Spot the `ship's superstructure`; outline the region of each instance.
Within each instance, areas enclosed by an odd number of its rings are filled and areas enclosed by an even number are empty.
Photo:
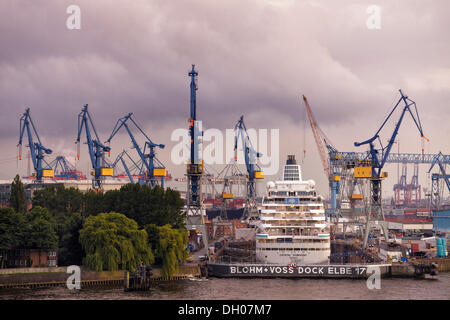
[[[259,262],[273,264],[297,263],[306,264],[328,264],[330,254],[330,234],[326,231],[325,214],[322,198],[316,193],[314,180],[302,181],[301,168],[296,162],[295,156],[289,155],[284,167],[282,181],[267,182],[267,193],[261,204],[260,217],[256,237],[256,258]]]

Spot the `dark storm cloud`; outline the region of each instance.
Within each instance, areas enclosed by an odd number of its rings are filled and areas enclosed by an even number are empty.
[[[447,16],[449,5],[447,1],[365,1],[218,0],[214,1],[198,0],[183,1],[143,0],[125,1],[5,0],[0,3],[0,105],[1,111],[0,132],[3,142],[17,139],[19,116],[29,106],[40,134],[55,142],[59,149],[72,148],[76,135],[76,116],[87,102],[102,139],[106,139],[118,118],[132,111],[143,128],[161,140],[168,140],[172,129],[186,126],[189,102],[189,79],[187,74],[192,63],[196,63],[199,74],[198,109],[206,128],[232,128],[242,113],[246,115],[249,127],[290,129],[290,133],[303,124],[305,113],[301,94],[306,95],[321,126],[334,141],[345,140],[344,147],[351,146],[357,129],[359,139],[368,138],[385,115],[398,89],[402,88],[418,103],[424,122],[449,121],[448,104],[450,96],[450,45],[446,37],[450,26]],[[75,3],[81,7],[81,30],[67,30],[66,25],[66,7]],[[377,3],[382,9],[381,30],[367,30],[367,6]],[[448,143],[438,137],[439,148],[448,148]],[[442,131],[432,127],[432,132],[437,135]]]

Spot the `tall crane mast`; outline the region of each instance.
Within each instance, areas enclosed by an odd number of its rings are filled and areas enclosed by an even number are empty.
[[[195,69],[195,65],[192,65],[192,70],[187,74],[190,78],[190,99],[189,128],[188,130],[190,138],[190,157],[187,166],[187,195],[186,199],[187,221],[187,228],[190,233],[190,240],[196,233],[200,232],[202,235],[203,244],[207,251],[206,254],[208,257],[208,241],[204,219],[205,211],[203,205],[202,192],[201,188],[202,184],[202,178],[204,171],[203,161],[201,159],[200,147],[203,133],[201,127],[201,121],[197,120],[197,105],[196,92],[198,89],[197,81],[198,73]]]
[[[258,213],[256,203],[256,179],[264,179],[264,174],[256,162],[256,159],[263,155],[254,149],[248,134],[244,121],[244,116],[241,116],[235,127],[234,152],[236,162],[237,158],[237,153],[239,138],[241,138],[244,153],[244,157],[248,176],[247,183],[247,189],[246,204],[244,210],[244,218],[250,218],[257,217]]]
[[[88,104],[86,104],[78,116],[78,133],[76,141],[77,147],[77,158],[80,159],[80,142],[83,129],[85,129],[87,142],[91,163],[93,170],[92,175],[94,176],[92,183],[94,189],[102,189],[102,177],[113,175],[113,170],[105,159],[105,154],[110,152],[111,148],[101,143],[91,117],[88,110]],[[95,136],[93,138],[91,134],[91,128],[93,131]]]
[[[153,187],[157,182],[156,176],[161,177],[161,186],[164,187],[164,177],[166,173],[166,169],[156,157],[155,147],[162,149],[166,146],[163,144],[155,144],[140,127],[132,117],[134,113],[130,113],[127,115],[119,119],[116,124],[110,136],[105,143],[110,143],[111,140],[122,127],[124,127],[129,135],[133,144],[134,149],[136,150],[145,167],[145,172],[141,172],[142,178],[138,180],[140,184],[147,184]],[[146,139],[143,150],[141,149],[136,140],[126,121],[130,121]],[[149,153],[147,155],[146,152],[148,146]]]
[[[373,137],[362,142],[356,142],[353,144],[357,147],[368,144],[370,149],[368,161],[371,166],[355,168],[355,178],[370,178],[371,188],[371,204],[374,209],[375,213],[368,216],[363,247],[366,248],[367,240],[371,228],[378,223],[382,227],[386,240],[388,236],[386,225],[382,208],[381,189],[381,184],[382,178],[388,177],[386,173],[381,172],[389,156],[392,147],[398,134],[401,123],[407,111],[408,111],[420,133],[421,138],[428,139],[424,136],[420,120],[415,102],[403,94],[402,90],[399,90],[401,96],[396,104],[384,121]],[[404,106],[399,119],[395,126],[393,133],[386,146],[383,146],[379,134],[402,101]],[[379,142],[380,148],[375,147],[375,141]],[[412,105],[414,108],[415,116],[411,110]]]
[[[340,215],[340,201],[339,197],[340,189],[340,183],[341,173],[338,166],[334,166],[328,161],[330,152],[336,151],[331,142],[320,128],[309,105],[307,98],[303,94],[303,98],[309,121],[313,134],[326,177],[329,183],[331,203],[331,208],[327,209],[326,213],[327,217],[335,217],[337,220]]]
[[[48,155],[52,154],[52,150],[43,146],[40,139],[31,117],[29,108],[27,108],[25,112],[20,119],[20,127],[18,147],[19,147],[19,160],[23,159],[22,158],[22,149],[23,137],[26,129],[28,140],[28,146],[30,150],[31,159],[36,173],[36,177],[35,182],[42,182],[42,177],[47,177],[52,178],[54,175],[54,171],[44,159],[46,154]],[[35,136],[37,141],[35,143],[33,136],[33,132]]]
[[[305,105],[309,121],[313,134],[318,150],[324,171],[326,175],[327,179],[330,179],[330,167],[328,161],[328,154],[327,150],[326,145],[330,143],[323,132],[320,128],[316,121],[308,102],[307,98],[303,94],[303,98]]]

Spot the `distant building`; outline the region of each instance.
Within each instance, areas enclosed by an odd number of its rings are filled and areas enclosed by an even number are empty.
[[[6,268],[22,268],[39,267],[39,250],[33,249],[13,248],[15,249],[8,250],[4,258],[4,264]],[[41,249],[40,256],[40,266],[51,267],[57,267],[57,251],[55,250],[46,251]]]

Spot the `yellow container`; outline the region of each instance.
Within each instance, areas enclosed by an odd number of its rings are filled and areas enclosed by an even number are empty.
[[[42,177],[54,177],[54,170],[52,169],[43,169],[42,172]]]
[[[153,175],[156,176],[166,176],[166,169],[164,168],[154,168],[153,171]]]
[[[100,175],[103,176],[113,176],[113,168],[100,168]]]
[[[354,170],[354,177],[357,178],[371,178],[372,176],[372,168],[370,167],[355,167]]]
[[[257,171],[253,174],[255,174],[255,179],[264,179],[264,172]]]
[[[234,195],[233,197],[233,194],[231,194],[223,193],[222,196],[222,198],[227,199],[233,199]]]
[[[361,194],[352,194],[351,198],[354,199],[363,199],[363,195]]]
[[[334,176],[334,181],[340,181],[340,176]]]

